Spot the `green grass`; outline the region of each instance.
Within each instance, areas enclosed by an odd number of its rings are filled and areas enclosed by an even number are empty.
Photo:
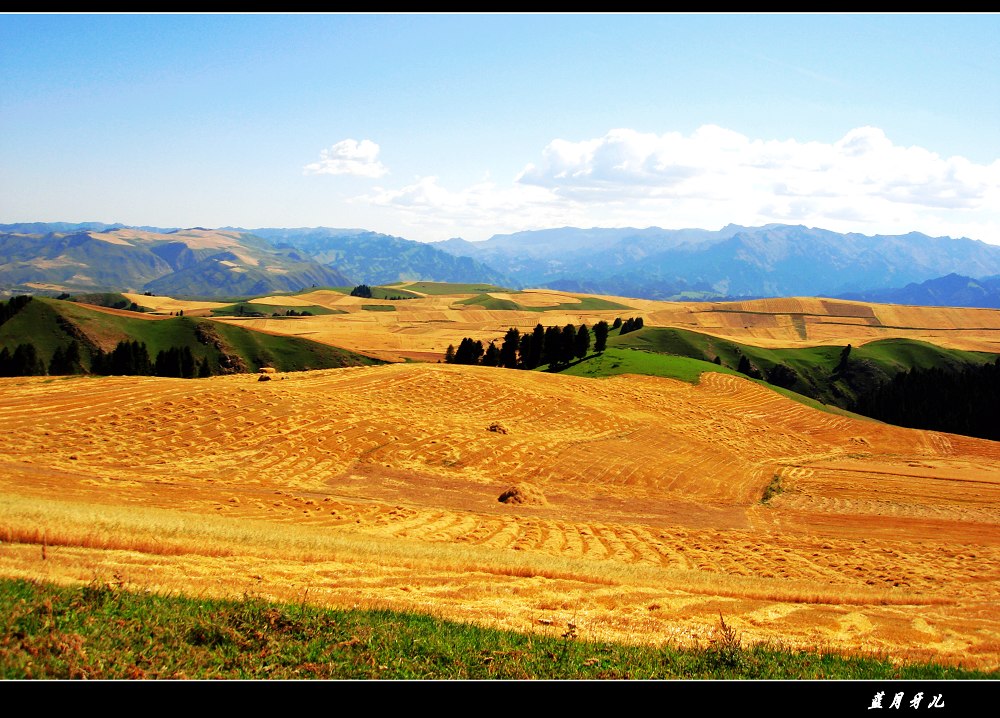
[[[111,308],[128,309],[132,302],[122,294],[114,292],[96,292],[73,295],[68,301],[78,302]],[[142,306],[141,300],[137,305]]]
[[[487,294],[480,294],[476,296],[456,302],[457,304],[482,306],[484,308],[494,310],[510,310],[535,312],[566,311],[630,310],[630,308],[620,304],[594,297],[580,297],[580,302],[569,302],[548,306],[524,306],[511,299],[491,297]]]
[[[626,374],[638,374],[676,379],[696,384],[702,372],[713,371],[728,374],[740,375],[735,370],[716,365],[710,362],[684,357],[626,348],[609,348],[602,354],[592,355],[560,372],[574,376],[597,378]]]
[[[768,349],[711,336],[694,331],[672,328],[646,327],[623,336],[613,331],[608,340],[608,348],[641,350],[710,361],[718,356],[725,367],[736,368],[742,354],[766,377],[777,364],[784,364],[797,374],[796,380],[789,387],[771,387],[782,393],[790,391],[826,405],[846,407],[851,405],[855,397],[890,379],[897,373],[914,367],[955,369],[967,363],[980,364],[995,360],[996,354],[943,348],[927,342],[908,339],[889,339],[872,342],[851,349],[848,371],[835,375],[843,346]]]
[[[210,313],[217,316],[241,316],[238,308],[242,305],[244,316],[253,313],[259,313],[269,317],[275,313],[283,316],[289,309],[298,312],[307,311],[314,315],[326,315],[345,312],[317,305],[279,305],[239,302],[229,305],[213,308]]]
[[[510,299],[505,299],[492,297],[487,294],[479,294],[477,296],[456,302],[457,304],[468,305],[474,305],[491,310],[524,310],[525,308]]]
[[[124,590],[122,581],[98,582],[74,588],[24,580],[2,579],[0,583],[0,679],[141,679],[145,678],[240,679],[811,679],[943,680],[997,678],[997,674],[927,663],[895,665],[884,656],[862,655],[848,657],[826,652],[793,652],[777,646],[746,646],[721,615],[717,642],[708,648],[642,647],[586,640],[575,625],[558,626],[554,636],[487,629],[421,614],[378,610],[329,610],[302,604],[278,604],[247,596],[241,602],[180,597]]]
[[[263,366],[270,366],[282,372],[373,365],[385,363],[347,350],[297,337],[280,336],[251,331],[231,324],[213,322],[209,325],[220,336],[231,352],[235,352],[247,361],[249,370],[256,371]]]
[[[510,289],[488,284],[446,283],[440,282],[417,282],[407,285],[407,289],[427,295],[473,294],[480,294],[494,292],[501,292],[505,293],[515,291]]]
[[[212,344],[199,341],[199,326],[221,338],[224,352],[242,357],[251,372],[263,366],[272,366],[281,371],[293,371],[376,364],[383,362],[352,352],[298,337],[279,336],[257,332],[239,326],[193,317],[180,317],[152,320],[100,312],[72,302],[36,297],[20,312],[0,327],[0,347],[6,346],[12,352],[19,343],[30,342],[34,344],[42,360],[48,365],[56,348],[68,346],[72,338],[59,324],[60,315],[86,336],[116,343],[121,340],[144,342],[151,359],[155,361],[158,352],[175,347],[189,347],[196,361],[208,357],[213,373],[220,373],[219,362],[222,353]],[[84,366],[90,368],[90,354],[81,346]]]
[[[390,285],[372,286],[372,298],[377,299],[403,298],[404,299],[418,298],[421,296],[391,284]],[[341,293],[349,295],[356,286],[347,286],[343,287],[337,287],[329,288]]]
[[[361,309],[366,311],[385,312],[395,312],[397,307],[390,305],[361,305]]]

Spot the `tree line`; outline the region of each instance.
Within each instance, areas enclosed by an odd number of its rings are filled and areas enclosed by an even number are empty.
[[[488,366],[531,370],[543,365],[556,369],[567,366],[575,359],[583,359],[588,353],[592,343],[596,353],[605,351],[610,326],[603,320],[595,324],[592,331],[585,323],[578,326],[570,323],[562,327],[537,324],[531,332],[522,333],[512,326],[507,332],[500,346],[493,341],[484,346],[483,342],[467,337],[462,339],[457,349],[450,344],[445,355],[445,363]]]
[[[27,376],[60,376],[89,373],[98,375],[141,375],[186,378],[203,378],[213,375],[207,356],[198,362],[189,346],[175,347],[157,352],[156,359],[152,360],[144,342],[121,340],[114,350],[108,352],[98,349],[92,358],[89,372],[83,365],[79,342],[72,340],[67,347],[57,347],[47,367],[33,343],[20,343],[12,353],[7,347],[0,348],[0,377]]]
[[[1000,356],[994,362],[981,365],[966,365],[957,370],[947,370],[935,367],[926,369],[916,368],[896,374],[892,379],[857,399],[852,411],[899,426],[940,431],[1000,441],[1000,423],[997,419],[997,409],[1000,405]]]

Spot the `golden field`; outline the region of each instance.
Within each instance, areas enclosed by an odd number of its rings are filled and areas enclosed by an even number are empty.
[[[783,298],[736,302],[668,302],[607,296],[595,298],[621,305],[623,309],[587,309],[580,295],[544,290],[489,294],[492,298],[516,302],[523,310],[494,310],[460,302],[477,295],[426,295],[402,301],[364,299],[329,290],[318,290],[289,297],[277,296],[251,300],[259,304],[297,306],[317,305],[338,311],[342,314],[298,318],[293,323],[281,318],[225,319],[256,330],[298,336],[391,361],[436,361],[442,358],[449,344],[457,346],[464,336],[500,344],[509,326],[528,333],[539,322],[546,326],[588,323],[642,315],[645,326],[677,327],[764,347],[860,344],[881,339],[902,338],[921,340],[951,348],[1000,353],[1000,311],[988,309],[881,305],[841,300],[810,298]],[[126,295],[129,299],[164,312],[186,307],[168,298]],[[210,303],[193,302],[185,314],[207,314]],[[369,311],[363,307],[384,306],[394,311]],[[397,287],[419,294],[409,282]]]
[[[526,631],[562,633],[572,621],[582,638],[706,645],[722,617],[750,643],[759,641],[1000,669],[1000,443],[935,432],[906,429],[806,408],[746,379],[705,373],[698,385],[636,375],[597,380],[551,374],[432,363],[464,336],[499,339],[510,325],[521,328],[642,315],[647,325],[678,326],[769,346],[847,343],[899,335],[967,349],[1000,351],[1000,311],[868,305],[817,299],[787,299],[735,304],[674,304],[610,297],[632,310],[495,311],[455,303],[460,297],[439,295],[394,302],[395,312],[364,311],[360,306],[389,303],[315,291],[297,298],[345,312],[290,320],[232,319],[257,330],[296,334],[385,358],[424,358],[432,361],[285,374],[263,383],[252,374],[189,380],[148,377],[0,378],[0,575],[79,583],[113,579],[135,589],[217,596],[252,595],[338,606],[387,606]],[[571,294],[532,292],[509,295],[517,303],[572,304]],[[500,503],[499,495],[518,487],[528,503]],[[779,479],[783,491],[763,504],[764,489]]]

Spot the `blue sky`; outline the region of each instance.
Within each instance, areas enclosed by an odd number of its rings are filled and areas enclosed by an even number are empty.
[[[780,222],[871,234],[917,231],[1000,243],[1000,14],[554,14],[548,15],[350,14],[2,14],[0,18],[0,223],[31,221],[98,221],[157,226],[358,227],[424,241],[563,226],[703,227]]]

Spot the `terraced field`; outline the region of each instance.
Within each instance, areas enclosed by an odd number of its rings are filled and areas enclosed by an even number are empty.
[[[764,641],[1000,668],[1000,443],[899,428],[810,409],[740,377],[705,373],[697,386],[655,377],[621,376],[602,380],[474,367],[411,363],[278,375],[266,383],[249,374],[191,380],[146,377],[0,378],[0,574],[77,582],[112,580],[151,590],[234,596],[247,594],[336,605],[389,606],[529,631],[562,633],[571,621],[583,637],[706,645],[722,616],[750,642]],[[447,308],[453,297],[428,297],[442,306],[418,308],[423,300],[396,301],[398,312],[361,311],[294,321],[360,326],[327,334],[345,338],[365,326],[412,339],[435,312],[489,331],[479,310]],[[315,292],[304,300],[344,308],[357,299]],[[422,317],[393,331],[382,319],[409,312]],[[497,498],[511,487],[520,488],[528,503],[501,503]],[[781,489],[765,503],[760,500],[769,486]],[[549,315],[530,312],[530,326]]]

